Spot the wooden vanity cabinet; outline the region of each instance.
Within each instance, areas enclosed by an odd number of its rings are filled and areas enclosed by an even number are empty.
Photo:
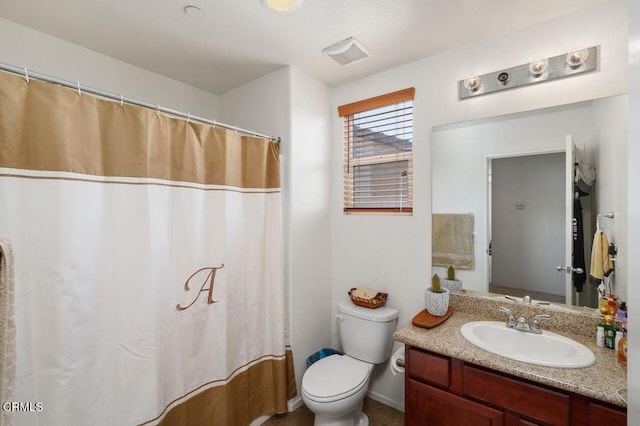
[[[462,361],[429,352],[407,345],[405,353],[405,425],[410,426],[434,425],[438,426],[479,425],[493,426],[576,425],[584,426],[589,425],[626,425],[626,410],[587,398],[583,396],[541,385],[466,363]]]

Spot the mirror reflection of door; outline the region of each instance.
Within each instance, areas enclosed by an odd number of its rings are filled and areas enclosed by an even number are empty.
[[[625,248],[628,244],[625,212],[630,185],[627,181],[626,153],[628,102],[626,94],[592,101],[435,127],[432,132],[431,156],[432,208],[433,213],[470,213],[474,215],[474,269],[459,271],[460,279],[464,281],[464,287],[470,290],[489,291],[488,251],[490,239],[489,228],[491,220],[487,205],[490,200],[487,181],[488,159],[567,151],[566,135],[571,135],[577,149],[575,161],[586,170],[597,169],[597,178],[589,195],[580,198],[582,209],[586,282],[581,293],[569,295],[572,303],[581,306],[597,306],[596,286],[589,281],[591,251],[598,213],[615,212],[615,219],[602,219],[601,223],[608,239],[620,248],[616,257],[616,271],[611,285],[612,291],[625,301],[627,290],[627,274]],[[552,267],[578,266],[566,259],[560,259]],[[556,244],[567,245],[567,234],[556,238]],[[434,266],[432,273],[446,274],[445,268]],[[509,280],[507,287],[513,288],[517,278]],[[557,279],[571,275],[561,270]],[[572,168],[566,167],[570,176]],[[564,177],[565,184],[571,180]]]
[[[558,241],[563,241],[566,233],[565,214],[565,152],[557,152],[491,159],[489,167],[489,204],[491,255],[489,259],[489,291],[516,296],[530,295],[533,299],[564,303],[566,296],[565,274],[557,272],[556,267],[565,263],[565,247]]]

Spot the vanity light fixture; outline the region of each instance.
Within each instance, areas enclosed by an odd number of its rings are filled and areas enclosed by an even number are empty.
[[[470,93],[477,92],[481,86],[481,83],[479,77],[475,76],[474,77],[470,77],[464,80],[464,88],[468,90]]]
[[[568,53],[566,56],[566,63],[568,67],[572,70],[577,70],[584,65],[589,56],[589,49],[582,49],[572,52]]]
[[[543,74],[547,71],[549,67],[549,63],[548,59],[544,58],[545,59],[541,59],[533,61],[529,64],[529,72],[533,78],[539,78],[543,76]]]
[[[570,77],[597,70],[597,65],[599,53],[599,45],[584,49],[576,50],[556,56],[533,60],[529,63],[481,75],[474,76],[458,81],[458,96],[460,100],[504,90]]]
[[[274,12],[282,14],[287,14],[292,13],[296,11],[302,6],[303,0],[260,0],[264,7]]]

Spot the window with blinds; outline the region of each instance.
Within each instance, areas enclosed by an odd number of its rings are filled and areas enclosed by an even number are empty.
[[[338,107],[339,114],[344,120],[344,213],[412,213],[413,201],[413,102],[416,89],[410,88]]]

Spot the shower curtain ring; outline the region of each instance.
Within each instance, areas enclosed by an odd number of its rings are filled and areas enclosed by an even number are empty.
[[[187,114],[187,121],[189,124],[191,120],[191,116],[189,112]]]
[[[77,90],[80,97],[82,95],[81,88],[79,81],[77,83]]]
[[[120,94],[120,106],[122,107],[124,102],[123,101],[123,96],[124,95]]]
[[[156,106],[156,113],[159,114],[160,114],[160,107],[158,103]]]
[[[28,84],[30,82],[29,77],[28,71],[27,68],[24,68],[25,77]]]
[[[234,131],[237,136],[238,132],[238,127],[236,124],[235,129]]]

